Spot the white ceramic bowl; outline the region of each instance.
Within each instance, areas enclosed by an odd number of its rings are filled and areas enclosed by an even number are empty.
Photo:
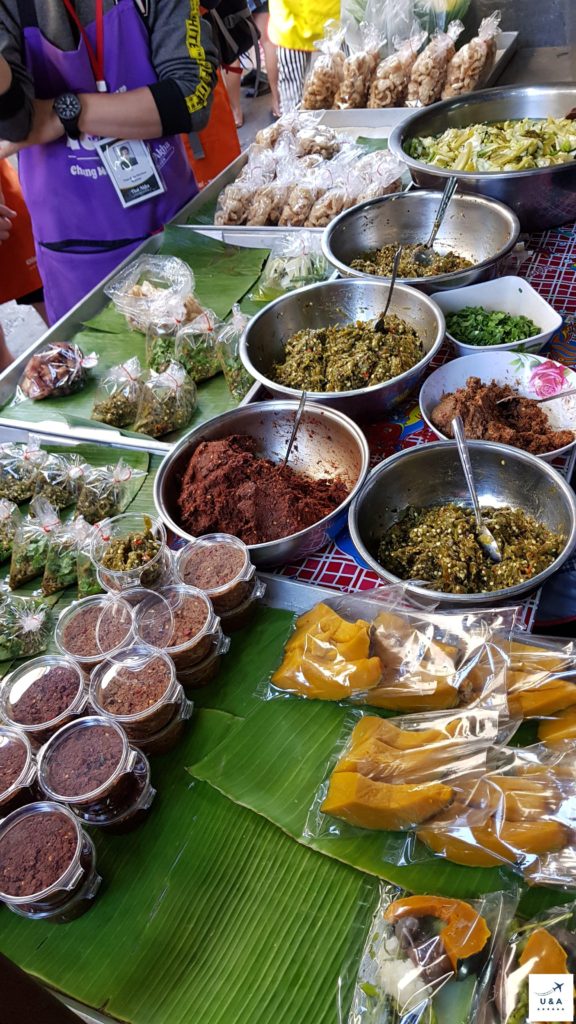
[[[525,315],[541,328],[541,332],[527,339],[505,344],[484,346],[467,344],[458,340],[447,331],[446,335],[458,355],[463,356],[484,352],[491,353],[510,351],[539,352],[556,331],[562,326],[562,317],[538,293],[525,279],[514,276],[507,276],[465,287],[437,292],[431,296],[441,309],[445,316],[469,306],[481,306],[490,311],[502,311],[514,315]]]
[[[576,386],[576,372],[559,363],[531,353],[507,352],[494,352],[489,359],[483,354],[470,355],[447,362],[432,373],[421,388],[419,399],[420,408],[424,419],[436,436],[443,440],[449,439],[433,425],[431,417],[432,411],[444,395],[464,387],[469,377],[477,377],[484,383],[507,384],[517,389],[521,395],[530,398],[542,398]],[[576,430],[576,394],[541,405],[553,428]],[[549,461],[573,448],[576,443],[576,439],[571,444],[538,457]]]

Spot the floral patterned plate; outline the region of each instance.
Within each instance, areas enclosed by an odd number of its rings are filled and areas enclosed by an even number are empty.
[[[544,357],[529,353],[509,352],[483,352],[482,354],[466,356],[445,363],[432,373],[421,388],[419,402],[423,418],[434,433],[442,440],[448,439],[432,423],[430,414],[443,396],[465,386],[469,377],[477,377],[484,383],[507,384],[516,389],[522,396],[535,399],[552,397],[565,390],[576,387],[576,372],[568,367]],[[541,456],[547,462],[570,450],[576,443],[576,394],[540,405],[547,415],[551,425],[555,430],[566,429],[574,431],[574,440],[571,444]]]

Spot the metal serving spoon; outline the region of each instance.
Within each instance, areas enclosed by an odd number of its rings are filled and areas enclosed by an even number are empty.
[[[287,449],[283,460],[281,464],[282,468],[286,467],[292,449],[301,420],[307,396],[307,392],[303,390],[296,413],[293,428],[288,443]]]
[[[377,319],[374,326],[374,330],[383,334],[386,330],[385,320],[391,303],[393,292],[398,274],[399,265],[404,246],[400,245],[395,254],[393,260],[393,265],[388,294],[384,310]]]
[[[536,404],[546,403],[564,397],[576,394],[576,388],[571,388],[556,394],[552,396],[534,399],[529,399]],[[507,396],[501,399],[496,402],[496,406],[505,403],[527,397],[519,394]]]
[[[493,562],[500,562],[503,557],[495,539],[482,516],[474,480],[473,473],[461,417],[457,416],[452,421],[452,428],[463,470],[473,506],[478,532],[478,540],[482,548]]]
[[[442,223],[450,202],[458,185],[458,179],[455,177],[449,177],[446,182],[441,200],[428,241],[424,244],[416,248],[413,253],[413,260],[423,266],[428,266],[432,261],[434,255],[433,250],[433,245],[440,227]]]

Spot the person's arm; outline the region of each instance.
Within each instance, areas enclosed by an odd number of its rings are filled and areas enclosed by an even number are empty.
[[[12,18],[2,17],[0,21],[0,139],[7,139],[18,142],[26,139],[32,127],[34,91],[32,80],[24,64],[21,49],[21,37],[18,25]]]

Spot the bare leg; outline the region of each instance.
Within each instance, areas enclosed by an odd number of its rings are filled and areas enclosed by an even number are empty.
[[[43,302],[34,302],[32,304],[39,316],[43,319],[46,324],[48,324],[48,320],[45,303]]]
[[[234,71],[230,72],[223,70],[223,75],[229,98],[235,122],[236,128],[242,127],[244,120],[241,104],[241,67],[240,61],[236,61],[231,66],[238,69],[238,72]]]
[[[0,324],[0,371],[5,370],[13,361],[13,357],[7,346],[3,329]]]
[[[264,54],[266,71],[271,92],[272,102],[272,112],[277,118],[280,114],[280,100],[278,88],[278,72],[277,49],[275,45],[270,40],[268,34],[268,29],[269,15],[265,12],[256,12],[254,16],[254,20],[261,36],[261,43]]]

